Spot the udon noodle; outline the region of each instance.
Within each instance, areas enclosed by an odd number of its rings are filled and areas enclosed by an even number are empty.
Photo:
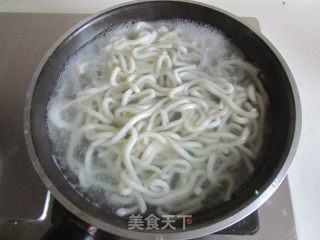
[[[211,192],[218,188],[223,194],[223,201],[229,201],[237,187],[237,183],[233,172],[243,164],[248,177],[254,170],[256,161],[262,145],[267,99],[266,93],[258,77],[259,69],[246,61],[240,50],[235,47],[219,32],[208,27],[188,22],[158,22],[152,23],[138,22],[117,28],[98,40],[96,44],[80,51],[71,61],[62,75],[48,108],[49,132],[60,159],[60,165],[66,167],[77,177],[82,190],[95,189],[102,191],[106,202],[115,208],[115,212],[119,217],[137,213],[145,213],[149,207],[155,208],[158,214],[171,213],[187,214],[195,212],[202,208]]]

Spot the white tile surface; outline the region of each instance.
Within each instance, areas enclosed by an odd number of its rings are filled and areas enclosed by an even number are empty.
[[[320,209],[319,205],[320,197],[319,185],[320,181],[320,115],[318,103],[320,102],[320,1],[284,0],[272,0],[266,1],[249,0],[241,1],[237,0],[215,1],[204,1],[240,16],[249,16],[258,18],[264,33],[278,49],[285,59],[290,67],[296,80],[300,94],[302,106],[303,122],[300,144],[293,164],[289,172],[289,176],[299,239],[304,240],[318,240],[318,223],[320,223]],[[57,0],[53,1],[49,0],[0,0],[0,12],[35,12],[94,13],[110,6],[127,1],[105,0]]]

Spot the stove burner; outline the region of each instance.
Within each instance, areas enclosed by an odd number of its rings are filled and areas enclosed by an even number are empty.
[[[111,239],[124,239],[111,234],[98,229],[97,228],[86,223],[71,213],[58,202],[59,201],[54,200],[52,208],[51,221],[53,225],[48,231],[41,239],[44,240],[51,240],[62,239],[62,238],[75,240],[82,239],[92,239],[96,240]],[[256,233],[259,229],[259,225],[258,212],[256,211],[242,220],[229,227],[214,234],[215,235],[251,235]]]

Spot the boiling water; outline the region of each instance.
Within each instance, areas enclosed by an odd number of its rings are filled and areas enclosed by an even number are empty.
[[[218,30],[191,22],[175,20],[149,23],[128,23],[114,28],[91,41],[72,56],[61,75],[48,107],[48,132],[53,144],[54,156],[69,182],[94,204],[107,210],[111,209],[121,216],[139,212],[155,211],[160,215],[164,213],[191,213],[229,201],[233,193],[249,180],[262,162],[262,154],[268,146],[261,143],[267,134],[264,128],[269,127],[267,97],[258,77],[259,69],[246,62],[244,54]],[[110,116],[103,106],[105,95],[113,87],[119,87],[116,82],[108,88],[117,66],[122,75],[118,75],[119,86],[149,74],[156,79],[159,87],[173,90],[188,82],[204,78],[214,79],[216,86],[225,95],[209,94],[196,85],[187,86],[176,94],[171,93],[170,98],[174,100],[179,97],[192,97],[191,102],[184,105],[186,110],[163,113],[159,107],[159,117],[155,117],[157,124],[154,129],[166,128],[170,123],[181,119],[188,109],[198,108],[210,102],[210,109],[191,112],[197,117],[188,115],[194,125],[200,121],[201,125],[209,115],[226,109],[225,113],[221,114],[206,125],[205,129],[199,130],[199,136],[183,143],[167,135],[163,135],[168,142],[165,148],[158,141],[153,149],[161,149],[153,156],[152,169],[144,170],[133,169],[141,182],[141,191],[127,184],[123,185],[121,174],[129,178],[134,184],[138,184],[130,174],[130,164],[138,169],[139,158],[144,158],[143,152],[156,150],[147,150],[151,143],[156,142],[149,140],[138,140],[130,153],[130,163],[126,162],[125,157],[126,146],[137,130],[137,137],[147,129],[146,124],[135,123],[116,142],[115,137],[137,113],[139,107],[148,109],[148,103],[155,105],[165,97],[155,88],[159,96],[155,96],[148,101],[142,99],[132,100],[132,105],[123,100],[149,88],[137,89],[130,84],[120,93],[113,95],[115,100],[118,95],[122,94],[114,108],[110,107],[112,114],[121,107],[128,106],[136,108],[120,115],[122,119],[108,122]],[[169,205],[181,205],[178,197],[174,200],[165,202],[166,194],[160,192],[169,191],[167,195],[187,187],[187,183],[195,170],[200,172],[190,193],[183,195],[183,199],[186,203],[185,207],[169,208]],[[99,138],[100,142],[89,155],[97,135],[92,136],[90,130],[79,134],[79,130],[85,123],[105,125],[109,127],[94,134],[111,131],[112,135]],[[160,162],[171,159],[183,159],[178,163],[191,168],[189,172],[181,166],[171,165],[179,169],[172,173]],[[187,131],[177,126],[166,129],[184,137],[187,136]],[[222,132],[231,136],[232,141],[224,137],[212,137],[214,134]],[[130,73],[130,56],[135,62],[135,70]],[[162,75],[166,71],[172,73],[174,81],[169,82],[169,77]],[[212,146],[216,146],[205,156],[200,152]],[[183,144],[172,150],[171,142]],[[162,174],[154,172],[154,166],[166,173]],[[141,43],[133,44],[133,40],[145,38]],[[183,69],[176,76],[174,70],[179,68]],[[163,54],[162,65],[157,63]],[[203,98],[204,102],[199,103],[196,98]],[[121,53],[124,57],[125,63],[121,63]],[[235,104],[234,111],[228,100]],[[152,38],[154,31],[157,35],[152,42]],[[205,159],[193,162],[197,157]],[[156,114],[152,113],[146,121]],[[84,99],[76,103],[75,99]],[[218,125],[214,125],[218,118]],[[152,194],[160,196],[154,198]],[[235,146],[236,141],[241,142]],[[212,138],[212,143],[207,140]],[[178,82],[180,76],[182,82]],[[89,104],[92,109],[88,110]]]

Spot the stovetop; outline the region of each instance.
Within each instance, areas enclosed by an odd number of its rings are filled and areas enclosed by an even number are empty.
[[[29,82],[36,67],[47,50],[59,36],[72,26],[88,15],[76,14],[37,14],[15,13],[0,13],[0,20],[0,128],[1,132],[0,137],[0,240],[10,240],[39,239],[52,225],[52,220],[57,211],[52,211],[54,205],[58,205],[37,176],[28,157],[23,134],[23,112],[25,96]],[[239,240],[243,239],[254,240],[281,239],[286,240],[297,239],[288,181],[285,179],[273,196],[258,210],[237,224],[218,233],[199,238],[203,240]],[[243,18],[248,24],[259,29],[259,21],[254,18]]]

